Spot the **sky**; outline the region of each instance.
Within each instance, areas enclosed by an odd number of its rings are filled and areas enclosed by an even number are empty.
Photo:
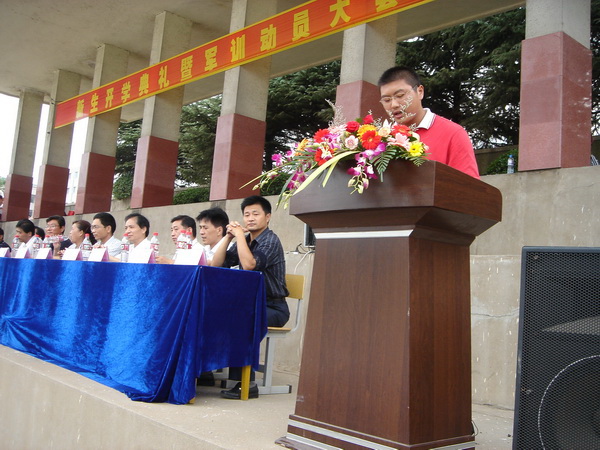
[[[0,177],[6,177],[9,171],[17,117],[19,100],[18,98],[0,94]],[[73,143],[71,150],[71,157],[69,166],[71,171],[78,171],[85,143],[86,125],[87,120],[83,120],[76,123],[74,128]],[[44,147],[48,114],[48,106],[43,104],[37,143],[33,175],[35,184],[38,176]]]

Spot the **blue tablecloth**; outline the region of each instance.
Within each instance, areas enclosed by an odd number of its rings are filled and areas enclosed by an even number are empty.
[[[195,377],[202,372],[230,366],[258,365],[259,345],[267,330],[264,280],[261,273],[208,267],[0,258],[0,343],[76,372],[125,393],[134,400],[153,402],[187,403],[195,394]]]

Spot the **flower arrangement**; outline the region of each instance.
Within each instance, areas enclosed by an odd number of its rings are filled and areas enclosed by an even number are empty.
[[[359,194],[369,187],[370,180],[379,179],[383,180],[383,175],[391,160],[401,159],[411,161],[418,166],[426,160],[428,147],[422,142],[414,129],[405,125],[376,120],[369,114],[363,118],[347,122],[339,118],[339,110],[336,110],[336,117],[328,128],[318,130],[312,138],[304,139],[284,155],[278,154],[273,155],[274,167],[252,180],[248,184],[259,181],[254,190],[264,187],[280,176],[285,176],[287,180],[280,194],[278,203],[287,207],[290,197],[301,191],[319,176],[325,173],[323,187],[327,182],[330,175],[337,163],[342,160],[355,159],[355,164],[347,171],[350,176],[348,187]]]

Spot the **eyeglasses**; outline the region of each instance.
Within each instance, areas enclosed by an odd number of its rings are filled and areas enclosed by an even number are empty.
[[[105,226],[99,225],[92,225],[91,228],[91,230],[95,230],[101,228],[105,228]]]
[[[401,102],[405,99],[405,96],[411,91],[406,91],[400,90],[395,92],[392,96],[385,96],[381,97],[380,101],[383,105],[387,105],[391,104],[392,101],[395,100],[400,103]],[[418,85],[412,86],[411,90],[415,90],[416,89]]]

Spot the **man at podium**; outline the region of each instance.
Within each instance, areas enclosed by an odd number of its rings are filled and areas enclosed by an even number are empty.
[[[424,97],[424,88],[418,74],[408,67],[397,66],[386,70],[381,76],[378,82],[381,96],[380,101],[390,116],[398,123],[414,128],[422,140],[429,148],[429,159],[443,163],[474,177],[479,179],[479,173],[471,141],[465,129],[461,126],[447,119],[435,114],[421,105]]]

